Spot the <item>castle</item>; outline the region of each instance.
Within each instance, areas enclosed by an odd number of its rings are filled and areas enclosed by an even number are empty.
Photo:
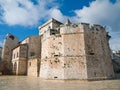
[[[109,79],[114,77],[113,65],[112,64],[110,53],[109,42],[108,44],[109,36],[107,32],[106,32],[104,27],[100,25],[91,25],[91,27],[88,23],[72,24],[68,19],[65,24],[62,23],[52,18],[44,24],[43,25],[39,27],[39,36],[32,36],[28,37],[24,40],[22,42],[18,42],[18,38],[10,34],[7,35],[4,43],[2,59],[7,62],[8,69],[14,74],[19,75],[37,76],[44,79],[59,79],[63,80],[72,79],[86,80],[99,79]]]

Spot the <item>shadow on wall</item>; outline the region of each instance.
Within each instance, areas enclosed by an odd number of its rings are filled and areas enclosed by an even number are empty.
[[[116,79],[120,79],[120,73],[115,73],[115,77]]]
[[[0,61],[0,73],[3,75],[9,75],[7,74],[11,75],[12,73],[11,69],[10,68],[11,65],[9,66],[8,62],[4,61]]]

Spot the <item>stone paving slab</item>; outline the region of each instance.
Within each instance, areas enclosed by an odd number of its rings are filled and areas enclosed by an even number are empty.
[[[93,81],[81,81],[77,80],[77,81],[75,80],[71,81],[73,80],[62,82],[64,81],[58,80],[42,80],[38,77],[34,77],[22,76],[0,76],[0,90],[120,90],[120,79],[116,80],[109,80]]]

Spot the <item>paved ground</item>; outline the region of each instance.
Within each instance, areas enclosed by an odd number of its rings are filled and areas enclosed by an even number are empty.
[[[94,81],[88,81],[90,82],[86,81],[67,81],[65,82],[61,81],[47,80],[49,81],[45,80],[40,80],[39,77],[35,77],[21,76],[0,76],[0,90],[120,90],[120,79],[118,80],[110,80]]]

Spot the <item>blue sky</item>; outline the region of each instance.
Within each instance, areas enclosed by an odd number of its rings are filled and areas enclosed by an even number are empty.
[[[20,39],[20,41],[24,39],[28,36],[34,35],[38,35],[38,26],[42,25],[43,23],[52,18],[54,18],[64,23],[66,19],[67,18],[68,18],[72,21],[70,22],[77,23],[84,22],[94,24],[98,24],[108,27],[106,28],[110,33],[110,34],[112,37],[110,41],[110,45],[113,50],[119,50],[120,48],[120,15],[120,0],[0,0],[0,46],[2,46],[4,38],[7,33],[10,33],[14,35]]]

